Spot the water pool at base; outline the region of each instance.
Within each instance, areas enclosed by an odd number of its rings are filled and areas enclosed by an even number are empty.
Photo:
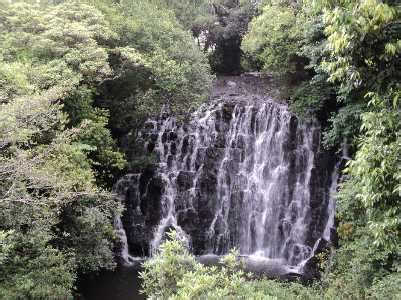
[[[139,300],[146,299],[146,297],[139,293],[140,287],[139,270],[135,267],[128,268],[126,267],[120,267],[113,271],[103,271],[98,274],[85,277],[80,279],[78,286],[78,291],[80,295],[75,299],[79,300]]]

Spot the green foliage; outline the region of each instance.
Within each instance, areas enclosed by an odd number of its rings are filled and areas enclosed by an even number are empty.
[[[191,270],[196,263],[195,258],[188,252],[183,243],[175,232],[169,232],[168,235],[169,240],[164,243],[159,247],[158,254],[150,260],[146,261],[143,265],[144,270],[139,274],[143,280],[143,293],[145,293],[149,296],[167,298],[172,295],[177,291],[177,282],[183,279],[184,275]]]
[[[356,2],[352,1],[345,1],[345,5],[339,5],[331,10],[325,10],[324,19],[326,26],[325,31],[331,56],[323,62],[323,67],[330,75],[329,80],[340,82],[340,93],[348,95],[358,89],[380,90],[384,91],[396,81],[400,76],[399,72],[400,64],[399,56],[401,51],[401,44],[399,40],[399,27],[397,7],[374,0]]]
[[[353,103],[339,109],[337,113],[333,113],[329,120],[331,124],[331,128],[324,133],[324,137],[323,142],[327,149],[328,148],[337,147],[343,143],[351,143],[351,146],[355,146],[354,137],[358,135],[360,127],[361,118],[361,114],[366,110],[366,103]]]
[[[49,245],[50,237],[46,232],[38,228],[35,230],[30,230],[27,234],[23,234],[16,232],[10,233],[3,242],[10,249],[8,257],[0,264],[0,297],[3,299],[53,299],[68,298],[70,296],[75,278],[73,261],[74,263],[73,255],[61,251]]]
[[[382,279],[374,281],[370,289],[370,297],[377,299],[397,299],[401,298],[401,288],[400,290],[401,282],[401,273],[399,269],[398,272],[385,276]]]
[[[126,166],[126,162],[122,153],[117,150],[117,145],[108,128],[109,113],[107,110],[93,107],[93,101],[94,97],[93,92],[88,88],[83,86],[65,99],[63,109],[70,116],[68,122],[69,126],[75,126],[84,125],[82,130],[77,137],[78,141],[91,147],[89,158],[96,175],[97,182],[106,185],[114,180],[114,175]]]
[[[336,110],[335,98],[336,94],[334,85],[327,82],[328,75],[324,73],[320,65],[322,60],[328,55],[325,45],[324,26],[322,12],[314,10],[308,2],[300,3],[293,1],[267,1],[260,15],[251,22],[249,31],[242,42],[242,47],[250,64],[266,73],[272,74],[281,80],[289,100],[290,109],[302,119],[318,119],[325,128],[327,124],[327,120],[332,112]]]
[[[346,103],[346,109],[360,117],[359,137],[356,139],[357,149],[354,160],[350,161],[345,171],[347,179],[341,186],[339,197],[339,215],[342,238],[342,246],[337,257],[337,264],[329,283],[329,291],[340,288],[346,298],[356,294],[356,298],[397,298],[400,293],[399,278],[400,256],[400,220],[401,212],[399,208],[401,178],[400,171],[401,129],[399,71],[399,55],[396,45],[400,35],[396,33],[399,11],[396,6],[372,0],[355,4],[352,0],[325,12],[326,32],[328,36],[328,47],[332,55],[322,63],[323,67],[330,75],[329,80],[339,82],[339,100]],[[358,113],[358,106],[363,108]],[[384,287],[390,288],[385,292]]]
[[[169,233],[169,240],[162,244],[157,255],[143,264],[144,270],[140,273],[143,280],[143,291],[149,298],[178,299],[312,299],[312,289],[306,288],[299,284],[291,284],[281,283],[265,279],[256,279],[245,273],[242,269],[242,265],[241,261],[238,257],[238,252],[234,250],[221,259],[220,266],[205,266],[196,261],[195,257],[188,252],[183,243],[178,237],[176,233]]]
[[[317,80],[305,81],[300,84],[295,88],[290,97],[290,109],[295,113],[301,118],[306,119],[315,116],[324,115],[320,117],[327,118],[323,113],[335,95],[332,88],[326,81],[315,78]],[[330,131],[329,134],[333,134]]]
[[[252,16],[257,12],[259,5],[255,1],[247,0],[236,1],[236,0],[165,0],[150,0],[151,6],[157,6],[163,10],[172,12],[180,24],[186,30],[190,30],[197,43],[198,48],[202,50],[208,56],[211,69],[216,73],[237,73],[241,71],[240,60],[241,53],[240,46],[241,40],[246,32],[248,24]]]
[[[97,168],[96,178],[99,183],[107,185],[114,173],[123,168],[125,164],[123,156],[118,150],[106,126],[108,122],[107,112],[93,109],[93,90],[97,84],[110,76],[112,71],[109,65],[107,50],[100,44],[117,36],[111,31],[103,15],[93,7],[83,4],[68,2],[57,6],[55,9],[50,8],[42,9],[22,3],[15,4],[2,11],[2,25],[4,33],[0,41],[0,61],[1,69],[7,76],[2,86],[5,92],[2,98],[2,102],[7,102],[14,97],[19,95],[40,93],[51,90],[59,95],[54,100],[60,100],[64,105],[64,110],[70,119],[69,126],[78,126],[85,123],[90,123],[85,128],[85,133],[81,142],[91,146],[91,161],[94,166],[102,165],[101,169]],[[68,29],[64,28],[65,23],[69,23]],[[15,77],[10,71],[16,71]]]
[[[114,232],[110,222],[118,211],[114,201],[109,201],[105,196],[107,195],[89,196],[83,195],[79,202],[70,203],[63,211],[61,215],[61,221],[55,230],[62,235],[62,239],[57,240],[63,249],[73,249],[74,252],[75,262],[80,273],[87,273],[95,270],[108,269],[113,269],[115,265],[112,251],[109,250],[113,248]]]
[[[173,112],[183,115],[194,108],[207,98],[212,78],[209,73],[209,68],[206,58],[201,52],[190,35],[176,19],[173,12],[167,9],[162,10],[157,8],[155,1],[123,1],[119,4],[114,4],[106,1],[91,1],[104,13],[112,28],[119,37],[111,43],[111,66],[116,76],[111,80],[105,81],[100,89],[96,104],[110,110],[111,120],[111,128],[119,137],[135,130],[144,119],[159,112],[162,105],[167,103]]]
[[[0,299],[55,299],[70,298],[77,273],[114,267],[112,248],[114,235],[111,221],[119,211],[119,207],[110,194],[99,188],[96,183],[102,181],[100,171],[109,170],[106,161],[120,169],[124,163],[122,156],[117,150],[109,132],[106,128],[107,112],[92,108],[91,88],[112,74],[107,61],[107,51],[97,43],[113,36],[100,12],[86,4],[66,3],[50,9],[20,3],[12,5],[2,4],[3,8],[0,12],[0,24],[2,31],[0,42],[0,72],[5,75],[0,82],[2,89],[0,109],[0,240]],[[96,170],[100,162],[103,167]],[[71,24],[67,29],[65,23]]]
[[[356,150],[354,159],[348,163],[340,190],[338,208],[340,247],[323,275],[321,294],[329,298],[353,299],[372,298],[399,298],[400,238],[400,223],[401,213],[399,209],[401,177],[400,172],[401,119],[400,112],[400,27],[399,23],[400,9],[393,1],[307,1],[300,3],[289,1],[268,1],[261,15],[254,19],[241,47],[253,58],[257,59],[266,71],[283,75],[299,70],[301,77],[290,93],[290,108],[302,117],[318,117],[325,125],[327,121],[329,125],[324,134],[325,147],[337,147],[344,142],[351,146],[351,153]],[[301,67],[295,63],[303,58],[307,63]]]
[[[107,260],[109,265],[112,265],[110,237],[105,248],[100,246],[105,243],[101,237],[112,230],[109,220],[116,212],[116,204],[108,195],[96,189],[94,175],[86,158],[86,146],[73,142],[77,130],[63,130],[64,119],[59,105],[51,104],[52,100],[43,96],[18,99],[2,105],[0,112],[2,119],[0,123],[2,148],[0,161],[1,175],[0,221],[2,230],[9,232],[5,240],[6,255],[2,256],[0,282],[2,298],[11,299],[65,297],[70,293],[77,269],[87,268],[94,270],[107,265],[101,262]],[[64,245],[73,230],[58,231],[58,227],[64,220],[61,215],[72,205],[77,205],[86,210],[93,206],[98,209],[103,206],[107,206],[103,212],[102,227],[98,226],[99,236],[91,235],[90,244],[82,244],[85,230],[93,234],[93,229],[83,225],[76,238],[80,247],[87,246],[82,250]],[[96,266],[86,265],[74,259],[82,256],[99,262]],[[101,204],[92,200],[90,206],[83,201],[88,197],[99,200]],[[98,257],[93,256],[91,251],[102,252]],[[36,120],[35,124],[30,120]],[[78,218],[73,222],[79,222]]]
[[[297,67],[296,63],[297,57],[297,53],[301,45],[302,33],[300,24],[297,22],[302,21],[297,16],[297,11],[294,7],[288,6],[283,6],[279,4],[272,4],[264,6],[262,13],[251,22],[249,32],[244,39],[242,45],[243,51],[254,55],[262,62],[263,68],[266,71],[279,74],[295,73]]]
[[[28,4],[24,1],[0,2],[0,142],[0,299],[70,299],[77,274],[113,268],[115,264],[112,251],[114,236],[112,220],[120,211],[119,205],[104,188],[114,183],[116,176],[127,164],[114,139],[135,131],[144,119],[160,111],[162,105],[167,103],[174,112],[187,112],[206,98],[211,81],[206,58],[198,49],[191,36],[177,21],[172,11],[159,9],[156,4],[145,1],[106,1],[40,1],[40,5]]]
[[[200,28],[204,24],[209,21],[211,21],[212,17],[209,12],[209,0],[151,0],[151,2],[166,9],[172,9],[178,21],[183,25],[185,29],[193,31],[194,36],[198,36]]]
[[[12,248],[12,246],[10,242],[9,243],[8,238],[13,232],[11,231],[0,231],[0,265],[2,265],[9,256],[11,252]]]
[[[241,58],[242,52],[240,48],[241,42],[248,28],[248,24],[257,11],[257,6],[251,1],[237,1],[230,0],[226,1],[212,1],[210,9],[213,17],[204,27],[203,33],[205,37],[204,50],[209,52],[209,61],[213,70],[217,73],[230,74],[238,74],[241,70]]]
[[[1,179],[0,218],[1,230],[8,232],[2,251],[0,282],[1,298],[10,299],[39,298],[64,298],[70,294],[77,270],[96,270],[102,267],[112,266],[111,221],[113,215],[117,213],[117,205],[108,194],[99,190],[94,186],[95,180],[91,165],[87,159],[88,146],[73,141],[82,128],[67,130],[64,125],[66,120],[59,105],[53,103],[55,94],[46,94],[41,96],[35,96],[12,99],[9,103],[2,105],[0,109],[0,133],[2,149],[0,159]],[[70,218],[69,225],[60,230],[60,225],[66,221],[65,215],[72,206],[81,208],[82,214],[77,208]],[[80,224],[79,230],[74,233],[73,224]],[[91,214],[98,219],[97,224],[90,220]],[[70,239],[75,239],[75,243],[70,243]],[[81,256],[87,260],[81,262]]]

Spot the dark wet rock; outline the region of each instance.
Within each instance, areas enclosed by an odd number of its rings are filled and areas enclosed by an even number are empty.
[[[185,190],[191,189],[194,178],[194,172],[180,171],[178,176],[177,177],[177,184],[179,188],[180,191]]]
[[[172,131],[170,132],[169,133],[168,138],[171,142],[172,141],[177,139],[177,133]]]
[[[220,264],[221,256],[213,254],[206,254],[197,257],[197,261],[203,264],[204,265],[209,266],[218,265]]]
[[[330,252],[329,242],[325,241],[323,238],[319,238],[317,242],[316,243],[314,253],[314,254],[316,254],[306,261],[302,269],[303,276],[305,280],[309,281],[320,277],[319,269],[319,261],[317,257],[320,254],[324,252]]]
[[[143,127],[145,131],[152,131],[156,129],[157,127],[157,123],[153,121],[148,121],[146,122],[145,122]]]
[[[262,275],[285,279],[299,278],[300,274],[296,269],[287,267],[288,263],[298,264],[307,253],[311,252],[317,240],[316,254],[328,248],[321,239],[328,217],[329,189],[335,161],[333,154],[322,150],[320,144],[320,131],[318,125],[302,123],[293,115],[286,113],[261,92],[264,79],[253,75],[247,75],[240,78],[230,78],[225,82],[217,82],[211,98],[217,101],[208,108],[213,111],[210,123],[188,122],[180,128],[162,126],[168,115],[163,116],[160,120],[146,122],[144,129],[143,140],[150,152],[154,151],[160,135],[162,143],[156,149],[163,149],[163,163],[143,171],[141,175],[123,179],[125,187],[120,193],[126,208],[122,218],[131,255],[149,255],[149,246],[155,231],[168,208],[168,203],[162,202],[162,195],[167,192],[167,182],[174,186],[171,196],[175,196],[174,207],[177,224],[189,238],[192,252],[196,254],[215,253],[198,257],[204,263],[218,263],[220,256],[235,247],[247,254],[257,249],[256,237],[265,208],[262,199],[265,193],[272,192],[273,211],[268,216],[267,221],[276,220],[274,224],[267,223],[271,228],[264,238],[264,243],[268,243],[271,234],[286,245],[275,245],[276,249],[286,248],[282,259],[261,259],[250,256],[243,257],[246,270]],[[282,156],[282,169],[278,168],[279,160],[264,164],[259,160],[261,181],[260,188],[254,183],[248,185],[251,170],[257,159],[252,153],[256,150],[277,149],[271,146],[278,142],[282,143],[278,151]],[[309,225],[304,229],[305,239],[302,243],[303,248],[297,245],[296,237],[290,236],[301,210],[295,200],[303,191],[296,187],[307,180],[308,207],[304,222]],[[317,261],[312,258],[305,263],[304,271],[307,278],[316,276]],[[259,145],[255,143],[257,136],[267,128],[276,134],[269,141]],[[235,136],[228,136],[234,113],[237,119],[247,122],[237,124],[249,124],[249,128],[234,128]],[[265,113],[270,115],[266,119],[261,119],[260,106],[268,103]],[[276,180],[278,175],[283,176],[280,186],[269,186],[269,181]],[[305,143],[314,155],[313,166],[308,159]],[[251,240],[247,246],[240,247],[245,235]],[[284,123],[286,132],[279,135],[280,126]],[[264,156],[265,162],[274,156],[277,152]],[[222,180],[228,190],[222,189]],[[164,127],[166,132],[157,132]],[[309,135],[301,128],[307,128]],[[161,168],[163,176],[159,174]],[[311,170],[309,174],[304,170]]]
[[[279,260],[275,260],[267,259],[261,257],[247,256],[243,255],[238,258],[239,264],[244,271],[258,276],[280,279],[285,280],[296,280],[304,276],[297,270],[285,265],[285,262]],[[209,266],[221,266],[223,257],[219,255],[211,254],[204,254],[196,257],[197,261],[204,265]]]
[[[160,198],[163,188],[163,184],[160,178],[156,177],[153,169],[147,169],[141,174],[134,174],[125,176],[119,183],[125,188],[117,190],[118,195],[124,199],[125,210],[121,219],[126,232],[130,253],[135,256],[145,256],[149,255],[149,242],[153,235],[153,229],[158,223],[160,219]]]
[[[223,104],[222,113],[222,117],[223,121],[227,123],[231,120],[233,111],[235,106],[235,105],[228,103],[224,105]]]
[[[273,278],[285,278],[287,274],[296,273],[296,270],[290,270],[286,265],[285,261],[279,260],[274,260],[257,257],[247,256],[240,257],[244,263],[246,271],[251,272],[258,275],[264,275]]]

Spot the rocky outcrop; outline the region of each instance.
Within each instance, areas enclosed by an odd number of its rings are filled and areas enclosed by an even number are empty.
[[[307,263],[318,249],[316,245],[322,238],[329,216],[330,189],[334,164],[332,155],[322,150],[320,146],[320,130],[318,124],[300,122],[287,109],[285,105],[274,101],[261,92],[261,88],[252,89],[252,80],[248,78],[242,80],[218,82],[210,103],[200,108],[187,124],[179,124],[170,116],[162,114],[158,119],[146,122],[141,135],[145,149],[151,153],[157,153],[158,164],[140,174],[128,175],[121,179],[115,188],[126,208],[121,221],[125,229],[130,253],[137,256],[146,256],[164,240],[165,232],[172,228],[186,241],[196,255],[222,255],[235,246],[246,257],[262,257],[267,264],[273,262],[275,270],[284,270],[290,265],[290,271]],[[257,87],[262,86],[258,77]],[[253,262],[248,259],[251,268]]]
[[[125,208],[121,220],[126,233],[127,242],[130,254],[136,257],[141,257],[149,256],[149,243],[153,236],[153,229],[159,222],[161,217],[160,212],[160,199],[163,189],[163,184],[159,177],[155,174],[155,170],[149,169],[140,174],[129,174],[120,179],[116,185],[115,190],[122,202]]]

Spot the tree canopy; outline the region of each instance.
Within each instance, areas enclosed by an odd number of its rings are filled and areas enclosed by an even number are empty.
[[[174,235],[162,246],[158,255],[144,265],[144,291],[150,296],[183,299],[194,297],[220,298],[231,297],[323,299],[328,298],[367,299],[396,299],[401,297],[401,103],[401,41],[400,4],[394,0],[268,0],[264,1],[202,0],[154,0],[0,1],[0,299],[61,299],[73,297],[77,278],[80,274],[115,268],[113,252],[115,237],[112,222],[123,209],[110,190],[121,174],[141,168],[142,145],[137,145],[136,135],[146,119],[167,109],[182,119],[207,99],[213,78],[213,74],[237,74],[243,71],[260,71],[280,81],[291,110],[301,119],[317,119],[322,127],[326,150],[339,153],[346,147],[350,156],[344,166],[337,201],[339,247],[329,255],[319,257],[321,279],[311,286],[256,279],[241,272],[233,251],[220,267],[205,267],[196,262]]]
[[[178,114],[188,111],[206,99],[211,80],[206,59],[193,40],[191,34],[183,29],[171,11],[164,11],[145,1],[115,3],[111,1],[61,1],[39,5],[22,2],[11,3],[0,1],[0,174],[1,178],[0,201],[0,299],[54,299],[69,298],[73,293],[77,275],[114,267],[113,246],[115,235],[112,225],[113,219],[121,213],[121,207],[109,190],[119,174],[128,166],[121,136],[135,131],[144,119],[160,111],[162,105],[167,104]]]

